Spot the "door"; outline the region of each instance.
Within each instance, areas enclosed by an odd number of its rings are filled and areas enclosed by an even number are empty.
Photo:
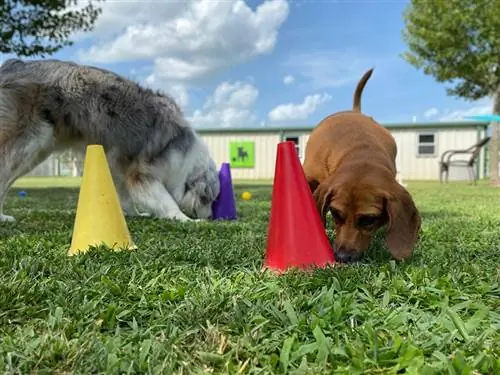
[[[297,136],[286,136],[285,139],[285,141],[290,141],[294,143],[295,143],[295,148],[298,156],[301,161],[302,159],[300,147],[300,138]]]

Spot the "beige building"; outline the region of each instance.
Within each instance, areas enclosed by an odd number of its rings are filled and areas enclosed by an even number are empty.
[[[439,161],[442,153],[447,150],[454,149],[465,149],[471,146],[486,135],[487,123],[462,121],[448,123],[442,122],[432,123],[382,124],[393,134],[398,146],[397,166],[402,180],[437,180],[439,176]],[[311,131],[311,127],[295,128],[260,128],[244,129],[240,128],[228,129],[199,129],[198,132],[207,143],[217,163],[230,162],[233,179],[273,179],[277,146],[280,141],[289,140],[295,142],[299,158],[303,160],[305,147]],[[450,180],[458,180],[467,179],[467,172],[465,168],[450,168]],[[478,177],[482,179],[485,175],[486,149],[483,149],[476,170]]]
[[[214,158],[219,166],[224,162],[230,162],[232,175],[235,180],[262,179],[268,180],[273,178],[276,158],[277,144],[282,141],[287,140],[295,142],[299,157],[302,162],[307,141],[312,128],[308,127],[300,128],[236,128],[198,129],[197,131],[207,143]],[[441,155],[444,151],[452,149],[465,149],[471,146],[486,135],[487,123],[474,122],[429,123],[383,124],[395,137],[398,147],[397,166],[402,180],[437,180],[439,176],[438,163]],[[53,155],[29,174],[33,176],[80,175],[82,168],[82,159],[67,153],[63,156]],[[487,148],[482,150],[476,170],[477,175],[481,178],[485,177]],[[467,172],[465,168],[451,168],[450,173],[450,180],[467,179]]]

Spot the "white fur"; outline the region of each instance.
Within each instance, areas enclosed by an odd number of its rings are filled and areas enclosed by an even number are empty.
[[[119,196],[124,213],[128,216],[148,216],[178,220],[183,222],[190,221],[201,221],[201,219],[192,219],[184,213],[196,214],[197,217],[209,218],[213,209],[211,203],[204,205],[197,203],[198,195],[184,189],[186,181],[193,168],[197,167],[201,170],[205,171],[215,167],[206,144],[196,135],[194,145],[187,154],[183,156],[175,150],[168,153],[168,157],[165,162],[154,166],[149,166],[149,172],[155,176],[154,180],[138,184],[129,181],[114,163],[114,156],[111,152],[106,155],[111,166],[117,192]],[[197,213],[193,212],[194,207],[198,207]]]
[[[3,213],[3,207],[7,192],[13,183],[20,177],[27,173],[50,155],[54,148],[54,136],[52,127],[46,123],[40,122],[37,128],[38,133],[37,136],[26,135],[30,139],[19,147],[22,148],[15,148],[15,153],[8,154],[3,156],[1,161],[4,165],[0,169],[0,222],[11,222],[16,221],[14,217]]]
[[[196,140],[190,152],[183,158],[176,152],[170,153],[168,165],[165,166],[174,173],[166,173],[163,171],[164,175],[163,182],[181,208],[185,212],[192,212],[195,207],[199,207],[197,212],[198,216],[206,218],[210,216],[212,211],[211,204],[201,206],[196,203],[198,195],[191,192],[186,192],[184,189],[185,182],[190,172],[195,168],[206,170],[210,168],[215,168],[207,146],[197,135]]]

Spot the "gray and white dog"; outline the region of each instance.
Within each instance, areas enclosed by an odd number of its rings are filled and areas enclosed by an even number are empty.
[[[102,69],[54,59],[30,61],[11,59],[4,62],[0,69],[0,221],[12,221],[16,219],[3,213],[3,204],[7,192],[16,179],[26,174],[48,157],[53,152],[68,148],[83,149],[89,144],[100,144],[104,148],[124,213],[131,216],[143,215],[187,221],[210,218],[212,202],[218,197],[220,189],[217,169],[206,145],[184,118],[180,109],[173,99],[167,95],[153,91],[112,72]],[[145,210],[139,214],[138,208]]]

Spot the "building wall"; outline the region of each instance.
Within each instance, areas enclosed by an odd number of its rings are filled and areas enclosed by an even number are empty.
[[[484,137],[484,133],[478,134],[477,128],[437,128],[407,129],[389,129],[397,142],[398,148],[397,167],[403,180],[437,180],[439,176],[439,162],[442,152],[451,149],[466,149],[478,141],[478,137]],[[255,168],[238,168],[232,167],[233,178],[240,179],[273,179],[277,144],[282,140],[298,140],[297,150],[301,161],[303,161],[304,153],[310,132],[303,131],[299,132],[288,131],[284,133],[263,133],[201,134],[202,138],[207,142],[215,159],[218,164],[229,161],[229,144],[233,141],[255,141]],[[467,180],[467,170],[464,168],[451,168],[449,180]],[[434,142],[430,143],[421,143],[422,149],[426,154],[419,154],[419,139],[424,141],[433,138]],[[481,157],[480,168],[480,177],[483,177],[484,159]]]
[[[473,128],[448,128],[446,129],[398,129],[391,131],[396,141],[398,146],[397,167],[403,179],[414,180],[435,180],[439,178],[439,163],[442,153],[451,149],[467,149],[478,141],[478,136],[484,137],[484,134],[478,134],[477,130]],[[450,168],[449,180],[463,180],[467,179],[467,169],[460,167]],[[424,155],[419,154],[419,140],[426,141],[426,136],[433,136],[434,143],[420,143],[424,150],[427,146],[429,154]],[[480,169],[480,177],[483,177],[484,160],[481,160]],[[465,159],[471,155],[465,155],[462,157],[458,155],[453,158]],[[432,147],[434,152],[429,152]]]
[[[57,171],[57,164],[58,160],[54,154],[51,154],[45,161],[41,163],[28,173],[25,176],[36,177],[52,176],[56,175]]]
[[[445,151],[451,149],[465,149],[476,143],[478,139],[485,136],[484,129],[480,135],[475,127],[462,127],[452,128],[389,128],[398,145],[397,167],[403,180],[438,180],[438,164],[441,154]],[[230,146],[232,142],[253,141],[254,151],[254,166],[249,168],[239,168],[232,163],[231,169],[233,178],[238,179],[272,179],[274,175],[277,145],[280,141],[288,139],[298,142],[297,149],[301,163],[303,160],[305,148],[311,131],[305,130],[270,131],[262,132],[238,132],[228,132],[223,130],[222,132],[207,132],[199,131],[200,136],[205,140],[209,147],[211,153],[219,167],[224,162],[230,162]],[[37,176],[70,175],[74,174],[67,163],[58,163],[57,157],[53,155],[28,175]],[[431,153],[423,156],[418,154],[418,139],[433,134],[434,141]],[[451,169],[450,180],[459,179],[467,179],[467,172],[465,168]],[[480,171],[480,178],[484,177],[484,158],[481,156]]]
[[[243,168],[231,167],[231,174],[234,179],[266,179],[273,178],[274,172],[276,153],[276,147],[280,140],[280,134],[266,133],[261,134],[257,133],[242,134],[236,133],[225,133],[223,134],[200,134],[203,139],[207,144],[214,159],[218,166],[225,162],[230,162],[229,148],[231,142],[235,141],[239,142],[244,141],[254,142],[254,147],[255,163],[253,168]]]

